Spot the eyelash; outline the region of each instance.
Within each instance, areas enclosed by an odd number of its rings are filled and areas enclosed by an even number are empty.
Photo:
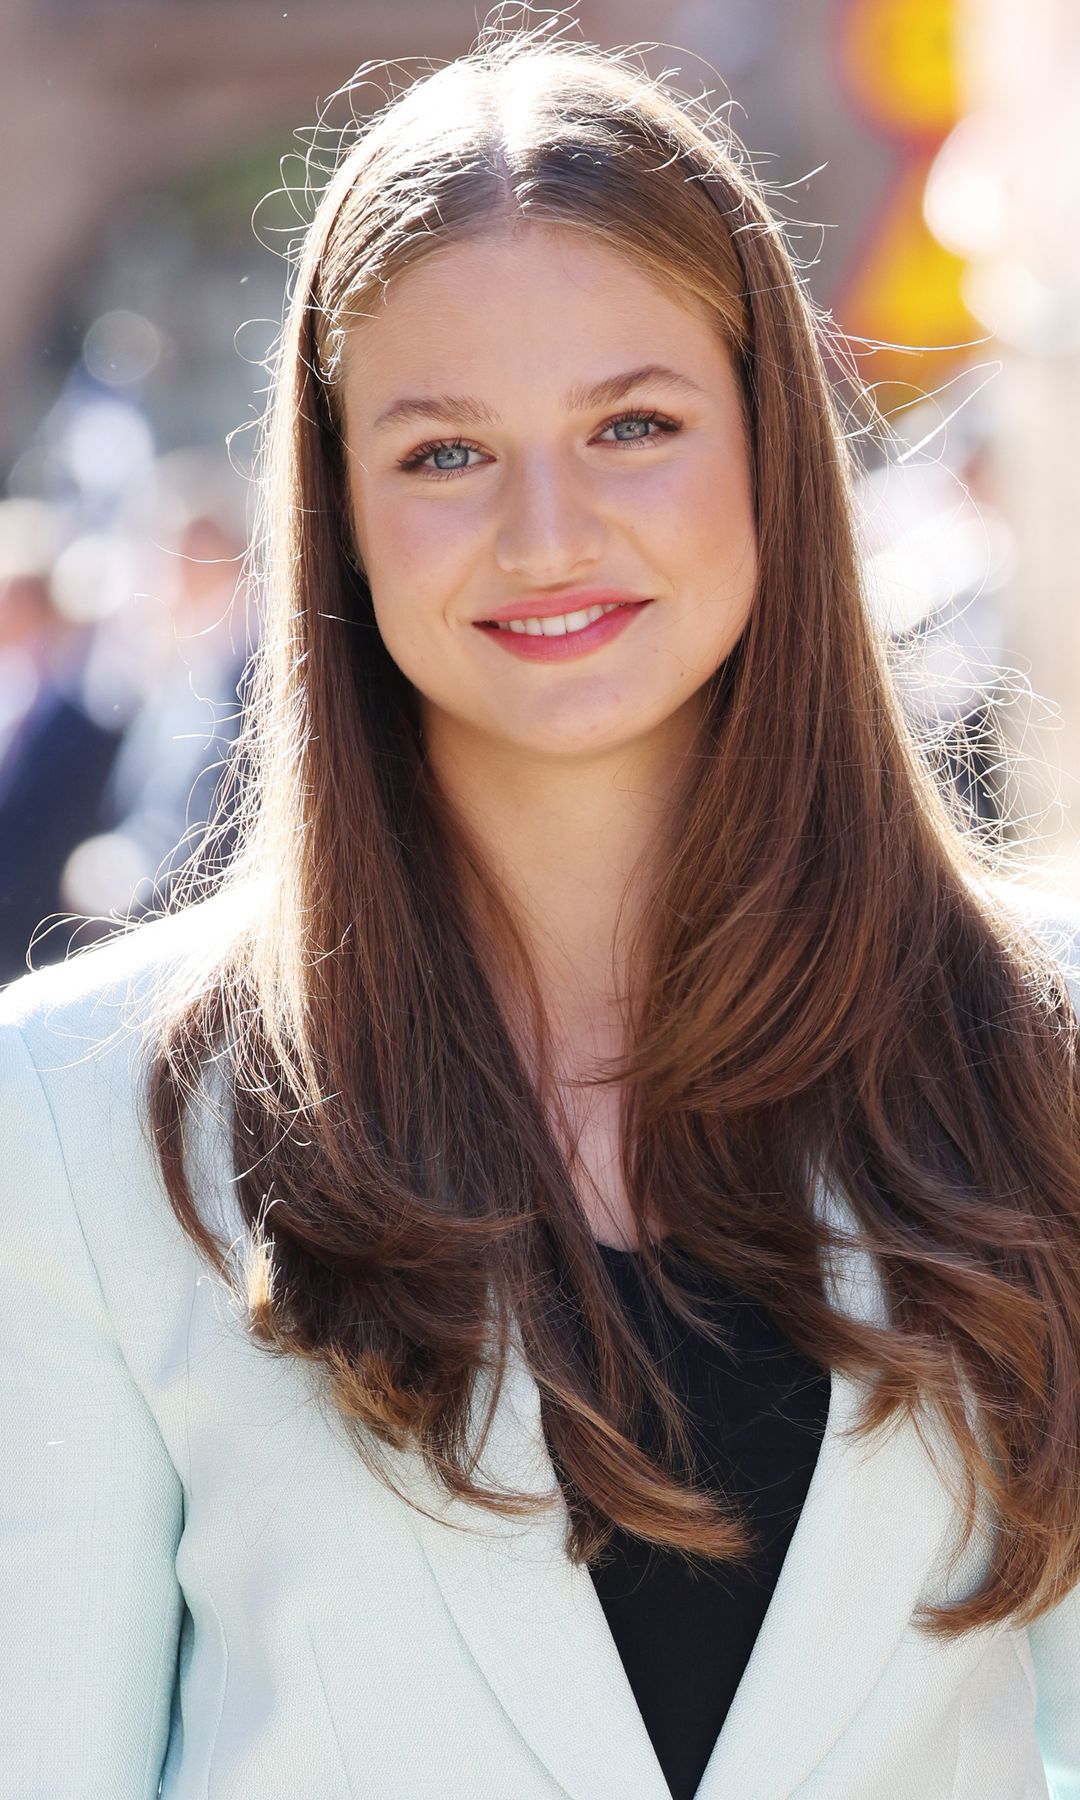
[[[405,458],[399,459],[398,468],[407,473],[417,470],[426,458],[439,448],[466,449],[481,453],[481,447],[459,437],[451,440],[429,440],[421,444]],[[623,412],[607,420],[599,429],[604,431],[624,421],[643,419],[658,426],[661,434],[671,434],[681,429],[679,422],[655,410],[634,409]],[[469,472],[469,465],[456,470],[422,470],[424,478],[437,480],[454,479]],[[657,437],[651,436],[626,440],[613,440],[621,447],[631,448],[657,441]]]

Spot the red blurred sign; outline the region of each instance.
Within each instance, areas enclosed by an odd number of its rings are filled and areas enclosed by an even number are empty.
[[[847,329],[893,342],[916,345],[953,344],[971,336],[975,325],[962,299],[963,260],[943,246],[929,230],[923,217],[922,204],[932,155],[904,162],[864,245],[843,294],[843,321]],[[907,379],[913,377],[912,358],[904,360]]]
[[[876,134],[896,141],[898,159],[895,173],[837,299],[835,313],[842,328],[855,336],[914,348],[960,345],[980,333],[962,298],[963,261],[936,239],[925,221],[923,205],[928,175],[940,145],[956,123],[959,106],[956,0],[841,0],[838,16],[840,68],[855,105]],[[910,395],[910,386],[940,380],[946,372],[937,360],[930,376],[910,350],[884,348],[877,351],[863,375],[886,391],[878,394],[884,410]],[[937,353],[951,363],[965,353],[942,350]],[[903,392],[891,396],[887,390],[892,383],[903,383]]]

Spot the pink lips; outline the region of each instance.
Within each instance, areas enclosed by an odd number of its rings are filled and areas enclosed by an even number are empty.
[[[476,627],[501,648],[525,660],[544,662],[572,660],[596,650],[622,633],[637,615],[651,603],[650,599],[634,599],[614,593],[569,594],[553,599],[516,602],[495,612],[488,620],[474,622]],[[549,617],[584,609],[599,604],[615,607],[581,630],[563,635],[548,637],[502,630],[492,621],[539,617]]]

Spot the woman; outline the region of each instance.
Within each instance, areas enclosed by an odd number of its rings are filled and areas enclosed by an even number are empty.
[[[1027,922],[910,738],[859,588],[847,449],[821,365],[820,327],[758,188],[713,119],[630,65],[548,29],[482,33],[471,53],[394,97],[338,162],[301,245],[268,415],[260,567],[267,603],[244,738],[239,852],[214,891],[5,995],[5,1382],[3,1792],[76,1796],[415,1800],[698,1799],[1021,1800],[1080,1794],[1080,1160],[1073,1007],[1051,915]]]

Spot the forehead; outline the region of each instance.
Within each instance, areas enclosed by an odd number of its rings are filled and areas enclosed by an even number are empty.
[[[384,286],[384,308],[389,309],[411,300],[422,305],[422,294],[436,288],[449,291],[484,274],[490,280],[533,280],[540,270],[551,285],[577,285],[585,292],[599,283],[630,280],[654,287],[659,296],[667,285],[641,262],[603,234],[580,226],[541,220],[519,219],[476,229],[458,239],[421,252],[413,264],[402,267]]]
[[[524,229],[486,233],[433,251],[389,280],[382,291],[344,320],[343,385],[370,423],[392,403],[406,382],[410,393],[473,389],[480,380],[504,384],[510,379],[565,394],[578,383],[633,366],[668,364],[700,378],[720,375],[727,354],[718,325],[699,298],[668,284],[595,235],[577,229],[530,224]]]

